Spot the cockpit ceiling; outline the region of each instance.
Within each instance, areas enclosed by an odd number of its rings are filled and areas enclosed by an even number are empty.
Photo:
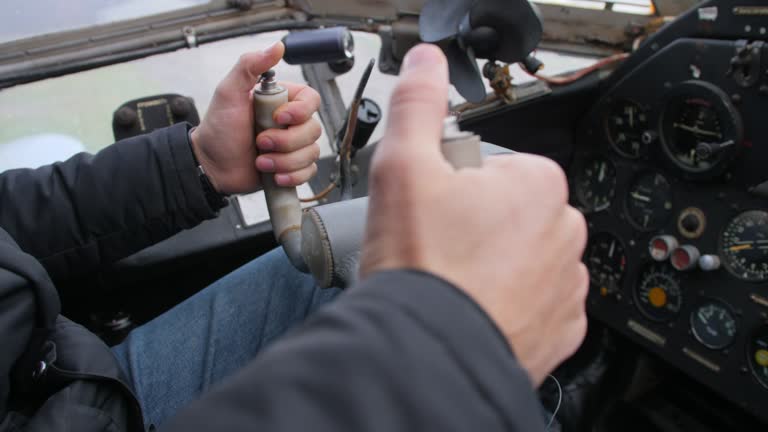
[[[357,1],[341,0],[288,0],[288,4],[314,16],[347,16],[364,17],[385,20],[392,20],[407,14],[418,14],[426,0],[361,0]],[[694,5],[701,2],[700,0],[651,0],[658,15],[665,16],[676,16],[689,9]],[[609,0],[604,3],[611,3]]]

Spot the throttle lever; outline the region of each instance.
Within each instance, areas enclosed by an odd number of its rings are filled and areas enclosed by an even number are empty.
[[[281,244],[292,265],[301,271],[307,273],[308,269],[301,252],[301,224],[302,214],[300,201],[295,187],[284,187],[277,185],[274,179],[274,174],[261,172],[260,177],[265,196],[268,211],[277,242]],[[288,90],[277,84],[274,70],[268,70],[262,74],[257,86],[253,91],[254,133],[254,137],[263,131],[272,128],[286,128],[275,123],[273,116],[275,109],[288,102]]]

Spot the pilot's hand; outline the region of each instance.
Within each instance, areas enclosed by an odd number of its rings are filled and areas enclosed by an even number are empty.
[[[261,187],[258,171],[274,173],[276,184],[283,186],[296,186],[309,180],[318,171],[315,162],[321,153],[316,140],[321,136],[321,126],[312,117],[319,107],[320,95],[309,86],[282,82],[280,84],[288,89],[290,102],[275,110],[274,117],[277,124],[289,126],[285,129],[271,129],[261,132],[254,141],[253,126],[252,90],[263,73],[278,63],[283,56],[284,46],[279,42],[265,51],[244,54],[233,68],[217,87],[209,108],[202,122],[192,133],[192,143],[195,154],[218,191],[227,194],[253,192]],[[261,155],[257,157],[257,146]]]
[[[586,240],[586,226],[583,216],[569,205],[566,177],[557,163],[543,157],[519,154],[486,159],[483,167],[454,170],[443,157],[440,148],[443,119],[447,110],[448,72],[445,57],[435,46],[421,45],[411,50],[405,58],[399,83],[392,96],[388,127],[373,160],[370,176],[370,206],[361,266],[361,277],[386,269],[419,269],[441,277],[463,290],[485,310],[505,336],[521,364],[529,373],[535,385],[539,385],[552,370],[578,348],[586,333],[585,299],[588,287],[588,273],[581,260]]]

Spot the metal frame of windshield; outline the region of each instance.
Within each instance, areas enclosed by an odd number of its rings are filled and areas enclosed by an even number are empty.
[[[257,0],[242,2],[227,0],[212,0],[210,3],[130,20],[41,36],[0,44],[0,89],[16,85],[150,56],[244,35],[280,30],[291,30],[333,25],[346,25],[355,30],[379,33],[381,28],[396,27],[396,22],[416,16],[425,0],[399,0],[395,2],[351,2],[347,0],[304,0],[282,1]],[[653,30],[660,17],[616,13],[609,10],[597,10],[542,4],[539,8],[544,22],[544,38],[541,48],[592,55],[604,55],[628,49],[633,38]],[[697,0],[653,0],[658,13],[676,13],[695,4]]]

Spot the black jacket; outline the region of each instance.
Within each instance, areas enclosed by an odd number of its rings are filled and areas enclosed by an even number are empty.
[[[0,430],[49,431],[117,431],[142,429],[141,411],[110,351],[94,334],[60,316],[59,296],[52,281],[90,272],[215,215],[204,198],[184,126],[178,125],[149,135],[122,141],[93,156],[80,154],[65,162],[32,170],[13,170],[0,174],[0,385]],[[417,272],[397,271],[375,275],[311,318],[309,322],[262,354],[255,362],[189,408],[168,425],[170,430],[369,431],[443,430],[534,431],[543,427],[530,381],[487,316],[457,289],[434,277]]]

